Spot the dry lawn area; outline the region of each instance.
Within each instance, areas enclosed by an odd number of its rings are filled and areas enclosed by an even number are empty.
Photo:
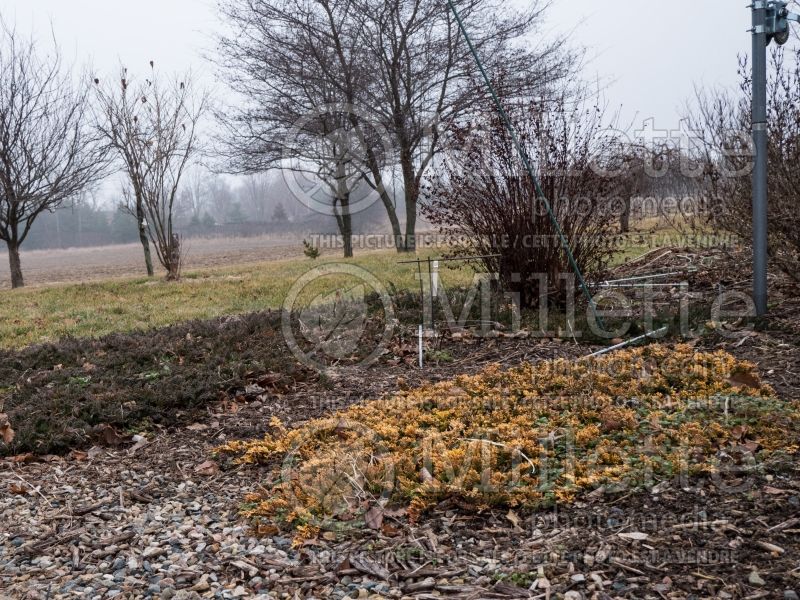
[[[96,337],[111,333],[150,329],[196,319],[204,319],[281,308],[293,284],[301,277],[321,265],[337,263],[347,263],[363,268],[387,285],[391,282],[397,289],[418,289],[416,265],[400,265],[397,253],[393,251],[378,251],[369,253],[365,252],[348,261],[332,256],[313,261],[304,257],[224,267],[187,270],[181,282],[167,282],[159,278],[122,278],[76,284],[41,286],[0,292],[0,347],[10,348],[57,340],[66,336],[79,337]],[[465,268],[461,271],[448,271],[442,275],[445,285],[458,286],[472,281],[472,274]],[[324,277],[315,282],[315,294],[334,293],[343,283],[335,277]]]

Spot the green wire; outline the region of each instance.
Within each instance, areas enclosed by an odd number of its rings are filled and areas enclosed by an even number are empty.
[[[602,328],[603,324],[598,315],[595,301],[591,294],[566,237],[553,211],[550,203],[547,199],[535,174],[528,156],[521,143],[513,125],[505,110],[483,65],[461,18],[452,0],[446,0],[456,20],[460,30],[481,73],[485,83],[490,93],[507,130],[511,136],[516,149],[527,171],[533,182],[538,199],[543,202],[552,223],[556,230],[557,234],[591,308],[596,321]]]

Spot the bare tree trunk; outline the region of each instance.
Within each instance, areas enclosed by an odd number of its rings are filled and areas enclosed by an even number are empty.
[[[353,249],[353,242],[352,219],[349,208],[349,198],[347,204],[343,206],[342,225],[342,233],[344,244],[344,258],[351,258],[354,256]]]
[[[387,213],[391,225],[395,248],[399,252],[403,252],[403,237],[393,198],[390,197],[386,188],[381,171],[381,167],[374,154],[371,150],[368,150],[367,164],[374,180],[374,189],[377,191]]]
[[[416,188],[416,180],[413,165],[410,155],[401,157],[401,167],[403,175],[405,194],[406,231],[402,251],[407,252],[416,252],[416,238],[417,200],[418,192]]]
[[[416,230],[417,208],[417,198],[409,198],[407,194],[406,199],[406,230],[403,251],[412,253],[416,251]]]
[[[352,225],[352,217],[349,206],[350,194],[345,192],[337,201],[341,208],[341,213],[334,205],[334,210],[339,230],[343,239],[344,255],[345,258],[353,258],[353,245],[352,240],[353,236]]]
[[[24,287],[24,282],[19,251],[19,243],[14,241],[7,242],[9,258],[10,270],[12,286],[13,289]]]
[[[154,272],[150,247],[145,225],[145,219],[144,210],[141,203],[141,200],[137,199],[136,208],[136,215],[139,232],[140,241],[143,247],[146,268],[148,277],[154,277]]]
[[[170,246],[168,249],[167,281],[176,281],[180,280],[182,262],[181,247],[181,241],[179,236],[173,233],[171,236]]]
[[[632,201],[629,196],[624,200],[624,205],[622,213],[620,215],[620,233],[624,234],[630,232],[631,203]]]
[[[395,248],[398,252],[402,252],[403,248],[403,237],[399,221],[395,207],[387,192],[384,190],[380,192],[380,196],[385,208],[391,225]]]

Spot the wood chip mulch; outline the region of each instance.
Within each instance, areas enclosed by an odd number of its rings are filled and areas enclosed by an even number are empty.
[[[423,376],[409,360],[367,371],[343,370],[322,383],[307,383],[279,395],[243,399],[233,397],[209,407],[207,416],[181,428],[157,430],[136,444],[115,448],[97,446],[60,457],[15,456],[0,460],[0,598],[572,598],[772,598],[797,599],[800,583],[800,466],[796,460],[737,479],[665,482],[649,490],[621,495],[599,490],[569,507],[532,513],[506,511],[471,514],[445,502],[414,526],[403,516],[387,517],[382,528],[343,536],[321,536],[298,547],[277,531],[256,532],[237,514],[246,492],[257,490],[263,470],[215,463],[211,450],[228,440],[262,436],[273,415],[292,425],[393,389],[478,370],[493,361],[509,365],[559,356],[579,357],[590,349],[568,342],[502,338],[448,347],[453,361],[431,367]],[[733,328],[701,338],[698,347],[721,348],[758,364],[764,379],[784,398],[797,398],[800,385],[800,306],[796,286],[785,279],[776,280],[775,320],[757,331]],[[694,261],[677,249],[646,265],[650,271]],[[715,254],[714,269],[694,271],[695,281],[710,281],[734,264]],[[627,267],[633,273],[647,262]],[[727,281],[731,288],[744,283]]]

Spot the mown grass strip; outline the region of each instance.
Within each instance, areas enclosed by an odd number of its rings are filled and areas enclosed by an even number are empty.
[[[168,282],[158,279],[135,278],[92,283],[13,290],[0,293],[0,347],[17,348],[41,342],[51,342],[67,336],[96,338],[110,333],[146,330],[196,319],[205,319],[272,309],[280,309],[292,284],[305,273],[323,264],[338,263],[354,264],[367,270],[388,286],[390,282],[398,290],[415,290],[419,287],[415,265],[398,265],[399,257],[395,251],[366,253],[350,260],[332,257],[318,260],[301,259],[267,262],[253,265],[186,272],[181,282]],[[444,271],[442,276],[446,284],[454,287],[470,284],[472,272],[466,268]],[[320,281],[315,290],[320,294],[336,292],[337,280],[329,278]],[[434,251],[421,251],[419,256],[439,255]]]

